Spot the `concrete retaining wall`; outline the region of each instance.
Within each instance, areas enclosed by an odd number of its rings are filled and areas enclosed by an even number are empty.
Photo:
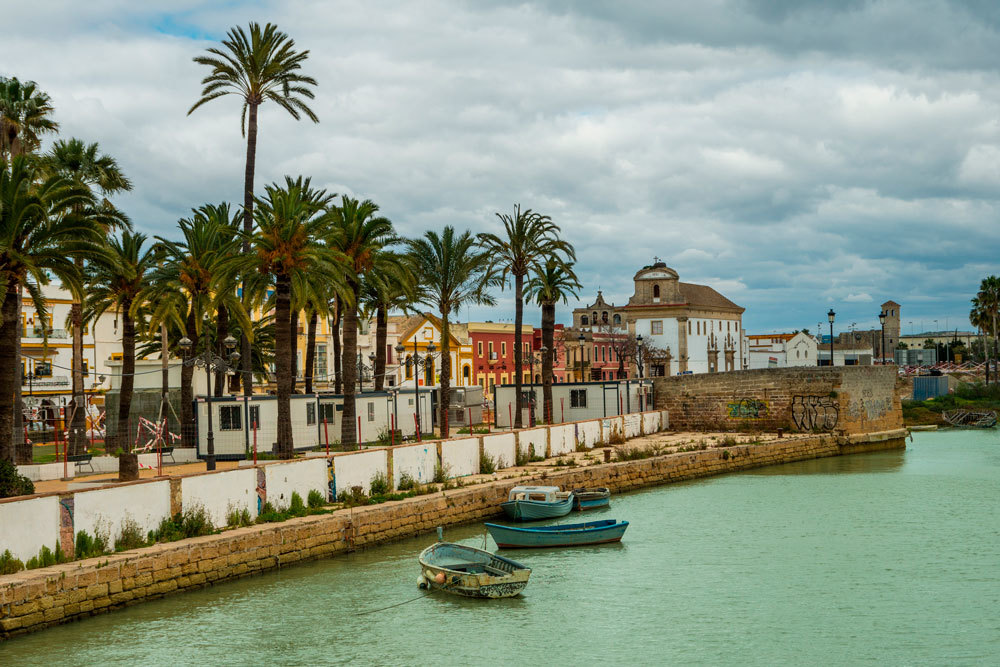
[[[0,553],[8,549],[14,557],[24,561],[38,554],[43,545],[52,549],[60,544],[60,520],[59,497],[53,496],[33,498],[13,503],[0,503]]]
[[[314,490],[318,491],[325,496],[325,489],[327,485],[327,463],[325,459],[311,459],[300,461],[277,463],[264,466],[267,500],[277,509],[283,509],[288,507],[291,501],[292,493],[298,493],[303,501],[307,500],[309,492]]]
[[[510,467],[514,467],[516,460],[516,437],[514,433],[504,433],[502,434],[485,436],[482,438],[484,453],[492,457],[498,469]]]
[[[432,480],[437,462],[436,443],[422,443],[417,445],[396,447],[392,450],[393,460],[393,487],[398,489],[401,476],[405,471],[412,479],[421,484],[426,484]]]
[[[518,450],[522,456],[528,456],[532,448],[537,456],[545,456],[547,446],[548,432],[549,428],[535,428],[531,429],[526,429],[518,432]]]
[[[379,449],[343,455],[334,458],[335,492],[338,495],[356,486],[360,486],[368,494],[371,481],[378,473],[388,477],[388,455],[386,449]]]
[[[594,421],[578,422],[576,425],[576,431],[575,435],[577,443],[588,448],[592,448],[598,443],[602,441],[600,420],[592,420]]]
[[[124,521],[131,520],[137,523],[143,535],[159,526],[160,522],[171,515],[170,494],[170,483],[165,480],[149,483],[124,485],[115,487],[76,492],[73,496],[73,528],[75,532],[85,531],[94,537],[98,531],[108,536],[111,545],[119,535]]]
[[[252,518],[256,518],[259,509],[258,496],[256,491],[258,471],[253,468],[248,468],[180,478],[180,490],[185,510],[198,506],[204,507],[209,513],[215,526],[225,525],[229,509],[248,509]]]
[[[575,451],[576,447],[576,424],[565,424],[563,425],[553,426],[549,427],[550,435],[550,445],[549,456],[557,456]]]
[[[453,476],[465,476],[479,473],[480,462],[479,438],[466,438],[440,442],[442,466]]]

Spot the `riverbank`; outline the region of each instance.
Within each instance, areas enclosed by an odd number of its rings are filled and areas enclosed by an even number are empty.
[[[339,510],[330,514],[297,518],[281,523],[259,525],[0,577],[0,638],[5,638],[187,590],[280,568],[296,562],[325,557],[408,536],[431,532],[434,527],[461,524],[495,516],[509,489],[516,484],[543,483],[572,488],[583,486],[605,486],[617,492],[788,462],[905,447],[905,429],[844,436],[828,435],[801,435],[735,444],[720,439],[708,444],[701,433],[691,434],[689,450],[619,462],[560,465],[522,470],[506,477],[405,500]],[[620,445],[634,452],[655,452],[678,434],[655,434]]]

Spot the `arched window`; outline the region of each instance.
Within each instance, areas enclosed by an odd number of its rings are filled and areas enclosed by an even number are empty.
[[[653,288],[653,297],[655,298],[659,298],[660,296],[660,289],[659,285],[654,285]]]
[[[592,314],[592,322],[597,325],[598,319],[598,314],[596,310]]]
[[[603,311],[605,312],[602,312],[602,323],[607,324],[608,322],[608,315],[607,311]]]
[[[584,315],[582,316],[581,317],[581,325],[586,326],[589,324],[588,316]]]
[[[618,313],[613,316],[613,322],[616,326],[621,324],[621,317]]]
[[[465,384],[469,384],[471,375],[471,368],[467,365],[463,367],[463,377],[465,381]]]

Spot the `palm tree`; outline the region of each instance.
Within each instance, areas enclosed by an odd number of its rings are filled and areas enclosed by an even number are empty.
[[[440,236],[434,231],[427,231],[423,237],[407,241],[408,250],[407,261],[411,274],[419,277],[415,289],[417,302],[437,310],[441,323],[440,421],[442,439],[449,436],[448,410],[450,399],[451,361],[450,352],[450,318],[452,313],[471,304],[494,305],[495,301],[487,290],[500,283],[493,270],[491,254],[479,246],[476,239],[467,231],[457,237],[453,227],[445,226]]]
[[[309,274],[323,275],[331,285],[343,285],[343,255],[323,241],[333,216],[317,202],[322,198],[312,197],[309,189],[286,184],[283,188],[276,184],[267,187],[265,197],[257,199],[255,214],[256,230],[252,238],[254,254],[235,258],[232,272],[246,275],[254,270],[274,287],[275,366],[278,403],[277,438],[277,455],[290,459],[295,451],[291,423],[290,400],[294,375],[293,361],[294,343],[291,334],[293,285],[303,283]]]
[[[297,302],[295,310],[300,306],[307,319],[307,329],[306,352],[304,363],[304,390],[307,395],[313,393],[317,331],[319,318],[328,319],[332,313],[331,304],[331,291],[325,276],[313,273],[308,275],[301,283],[297,282],[292,288]]]
[[[0,285],[3,289],[0,319],[0,458],[10,461],[15,459],[14,412],[21,408],[14,403],[15,387],[20,381],[20,361],[16,355],[21,319],[19,294],[22,287],[27,290],[37,313],[44,317],[46,313],[45,300],[39,286],[49,283],[49,272],[77,293],[82,288],[80,274],[73,260],[78,255],[99,255],[100,228],[92,219],[72,214],[74,210],[93,205],[90,191],[61,176],[44,174],[31,159],[22,155],[9,162],[0,157]]]
[[[542,345],[544,349],[542,357],[543,403],[543,417],[548,424],[552,422],[552,397],[553,355],[557,353],[554,342],[555,308],[557,302],[567,303],[570,296],[577,297],[577,290],[582,288],[570,264],[550,259],[532,276],[527,285],[527,296],[536,300],[541,307]]]
[[[126,454],[120,457],[119,480],[124,481],[138,478],[138,462],[135,454],[130,454],[129,419],[134,382],[136,337],[135,315],[142,305],[139,297],[145,286],[148,274],[156,267],[157,252],[149,247],[143,248],[147,239],[146,235],[124,231],[119,238],[108,238],[108,258],[91,261],[86,272],[87,294],[84,303],[84,322],[95,325],[100,316],[109,310],[120,312],[122,321],[122,374],[116,432],[109,435],[108,449],[112,451],[119,448]]]
[[[988,332],[988,337],[993,336],[993,359],[997,360],[997,321],[1000,314],[1000,277],[990,275],[982,280],[979,291],[973,301],[973,308],[974,317],[970,317],[972,323],[979,326]],[[986,358],[986,383],[989,384],[990,356],[988,340],[984,350]],[[998,381],[995,374],[994,382]]]
[[[504,227],[504,237],[493,234],[479,234],[480,242],[502,269],[502,278],[505,284],[508,277],[513,277],[515,294],[515,347],[514,351],[515,381],[515,409],[514,426],[519,429],[522,425],[523,347],[522,343],[523,293],[525,278],[550,259],[565,261],[576,260],[573,246],[558,237],[560,228],[547,216],[536,213],[529,209],[522,211],[518,203],[512,215],[496,213]],[[558,258],[560,253],[565,254],[567,259]]]
[[[303,114],[318,124],[318,118],[304,100],[315,98],[310,86],[316,86],[316,80],[300,73],[302,64],[308,57],[309,51],[296,51],[294,41],[270,22],[262,27],[258,23],[250,22],[249,35],[240,27],[232,28],[222,42],[223,48],[210,48],[207,55],[195,57],[193,61],[212,70],[202,81],[203,88],[200,99],[188,110],[188,116],[205,103],[226,95],[234,95],[242,99],[241,130],[247,141],[244,187],[243,230],[246,240],[242,249],[245,254],[250,252],[249,239],[253,232],[254,182],[259,106],[270,99],[298,121]],[[245,396],[252,397],[252,374],[250,340],[245,337],[241,339],[241,353],[243,357],[243,382]]]
[[[157,237],[163,261],[161,266],[151,272],[146,288],[140,297],[145,301],[156,304],[161,310],[153,320],[159,321],[170,320],[183,322],[184,335],[192,341],[192,354],[198,354],[203,320],[216,313],[220,304],[224,304],[230,314],[245,318],[242,306],[225,267],[239,248],[239,239],[235,234],[227,203],[217,205],[205,205],[192,211],[192,216],[177,222],[184,240],[177,242]],[[194,447],[195,426],[193,407],[193,366],[183,365],[181,373],[181,407],[182,439],[185,447]],[[212,341],[206,340],[203,344],[210,345]]]
[[[396,241],[392,224],[388,218],[376,215],[380,207],[370,200],[360,201],[344,195],[341,199],[341,204],[331,209],[333,224],[331,239],[334,246],[343,254],[346,264],[346,288],[341,294],[339,305],[342,311],[343,331],[342,356],[343,403],[341,444],[350,447],[358,442],[355,423],[356,409],[355,394],[358,368],[356,358],[357,353],[358,313],[362,283],[365,275],[374,269],[379,252]]]
[[[373,270],[366,274],[360,293],[361,306],[365,317],[369,319],[374,316],[376,321],[373,371],[374,389],[379,392],[384,388],[388,318],[388,312],[392,310],[408,311],[414,297],[413,278],[401,256],[391,251],[379,251],[373,262]]]
[[[15,78],[0,78],[0,157],[5,156],[9,159],[27,153],[37,151],[40,146],[41,135],[58,131],[58,125],[51,117],[54,111],[49,96],[38,89],[36,84],[30,81],[22,82]]]
[[[56,141],[51,150],[42,159],[46,169],[70,179],[80,186],[90,189],[96,199],[99,193],[104,199],[93,206],[76,209],[75,215],[88,215],[107,232],[115,228],[129,228],[130,224],[127,217],[115,208],[105,197],[132,189],[132,185],[114,158],[101,153],[97,143],[85,144],[81,139],[73,139]],[[83,367],[83,340],[82,295],[74,292],[69,319],[72,332],[72,401],[70,405],[71,420],[69,442],[70,451],[81,454],[87,447]],[[83,272],[83,258],[76,258],[78,271]]]

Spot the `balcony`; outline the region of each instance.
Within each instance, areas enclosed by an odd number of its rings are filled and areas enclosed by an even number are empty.
[[[43,330],[39,328],[35,328],[26,328],[22,334],[22,339],[41,340],[44,338]],[[65,329],[48,329],[48,339],[69,339],[70,337],[69,332]]]
[[[22,390],[39,389],[46,389],[68,387],[71,385],[71,378],[68,376],[46,376],[42,377],[36,377],[31,379],[25,378],[22,383]]]

